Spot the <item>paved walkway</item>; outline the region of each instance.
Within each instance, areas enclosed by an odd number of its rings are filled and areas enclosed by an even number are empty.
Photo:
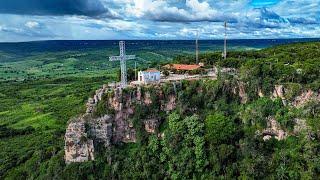
[[[196,80],[206,78],[216,79],[217,77],[217,75],[214,69],[209,69],[208,73],[204,75],[197,75],[179,74],[170,74],[170,75],[166,77],[167,76],[161,76],[160,84],[161,83],[172,82],[186,80]],[[143,83],[139,81],[130,81],[132,82],[128,83],[128,86],[133,85],[142,85]],[[120,83],[118,82],[116,83],[109,83],[108,86],[111,87],[120,87]]]
[[[216,79],[217,76],[215,72],[214,71],[210,71],[205,75],[196,75],[180,74],[170,74],[169,76],[165,77],[161,77],[161,82],[167,82],[176,81],[187,80],[196,79],[207,78],[211,78]]]

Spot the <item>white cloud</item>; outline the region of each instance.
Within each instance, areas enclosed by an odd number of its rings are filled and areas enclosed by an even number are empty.
[[[181,7],[173,6],[168,1],[152,0],[133,0],[132,3],[127,4],[126,9],[124,13],[140,19],[147,19],[155,21],[166,22],[187,22],[210,21],[218,21],[230,20],[234,21],[235,19],[234,13],[230,13],[226,15],[224,15],[216,9],[210,6],[210,4],[206,1],[200,2],[197,0],[186,0],[185,4],[182,5],[185,7]]]
[[[188,15],[187,11],[183,9],[180,9],[176,7],[170,7],[166,1],[162,1],[144,0],[133,0],[133,4],[128,4],[126,8],[126,13],[133,16],[137,18],[144,18],[153,20],[157,20],[161,21],[168,18],[174,18],[179,17],[177,18],[183,17],[187,17]]]
[[[121,20],[111,20],[113,21],[106,22],[106,24],[105,25],[118,31],[131,31],[135,30],[136,31],[141,30],[145,28],[145,26],[136,22],[125,21]]]
[[[189,7],[192,11],[193,15],[195,19],[207,19],[214,18],[214,16],[221,16],[217,10],[210,7],[209,3],[208,3],[205,1],[201,3],[197,0],[186,0],[186,6]]]
[[[39,27],[39,23],[34,21],[29,21],[27,22],[26,22],[25,26],[31,29]]]
[[[172,39],[176,38],[176,35],[171,33],[155,33],[155,37],[158,38],[163,38],[168,39],[172,38]]]
[[[1,40],[9,40],[13,41],[20,40],[59,39],[157,39],[165,38],[174,39],[194,39],[196,30],[198,28],[201,38],[214,39],[223,38],[223,21],[228,20],[228,36],[231,38],[252,38],[311,37],[319,37],[320,31],[320,0],[283,0],[276,4],[265,8],[257,8],[251,5],[251,0],[222,0],[224,1],[203,0],[101,0],[104,6],[115,16],[122,17],[119,19],[114,19],[106,17],[92,18],[84,16],[48,16],[12,15],[0,14],[0,32]]]
[[[207,15],[216,13],[217,11],[211,8],[209,4],[209,3],[205,2],[207,1],[202,2],[202,3],[197,0],[186,0],[186,6],[190,8],[194,13],[207,14]]]

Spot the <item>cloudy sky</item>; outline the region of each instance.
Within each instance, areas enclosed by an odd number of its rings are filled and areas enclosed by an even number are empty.
[[[149,39],[194,39],[197,31],[201,39],[221,39],[223,35],[223,22],[228,21],[228,37],[240,39],[257,38],[299,38],[320,37],[320,0],[0,0],[0,42],[60,39]]]

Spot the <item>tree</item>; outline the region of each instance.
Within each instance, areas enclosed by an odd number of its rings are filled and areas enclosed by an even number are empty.
[[[170,75],[170,72],[168,70],[164,70],[163,73],[166,77]]]
[[[160,156],[161,161],[168,164],[167,170],[172,179],[189,179],[195,176],[199,176],[199,173],[204,172],[205,167],[206,163],[206,159],[205,148],[204,149],[205,142],[203,134],[204,128],[204,124],[202,123],[197,115],[190,116],[182,119],[180,115],[176,113],[172,113],[168,119],[169,123],[169,127],[164,132],[165,136],[161,143],[163,145],[162,152]]]
[[[135,80],[135,70],[134,69],[128,68],[127,71],[127,79],[128,81],[132,81]],[[117,75],[118,81],[121,81],[121,72],[120,68],[117,72]]]
[[[216,113],[211,115],[210,115],[206,118],[205,123],[205,133],[206,141],[210,144],[216,144],[225,143],[235,134],[236,130],[236,126],[234,122],[229,118],[220,113]]]

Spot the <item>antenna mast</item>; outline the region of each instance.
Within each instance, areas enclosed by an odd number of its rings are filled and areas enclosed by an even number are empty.
[[[199,51],[198,40],[199,36],[198,31],[197,29],[196,40],[196,64],[199,64]]]
[[[137,65],[135,60],[135,81],[137,81]]]
[[[226,61],[227,55],[227,23],[225,20],[224,25],[225,31],[224,46],[224,51],[223,56]]]

